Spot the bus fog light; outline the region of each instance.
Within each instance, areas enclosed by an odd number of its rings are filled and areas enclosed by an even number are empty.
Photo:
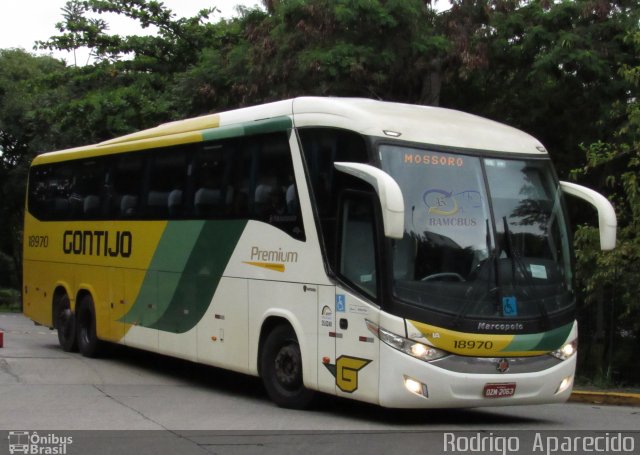
[[[561,381],[561,382],[556,392],[556,394],[562,393],[572,386],[573,382],[573,375],[570,376],[566,377]]]
[[[404,375],[404,383],[405,387],[409,392],[428,398],[428,390],[426,385],[414,379]]]

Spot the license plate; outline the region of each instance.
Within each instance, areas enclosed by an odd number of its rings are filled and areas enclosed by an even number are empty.
[[[496,383],[492,384],[486,384],[483,391],[484,398],[497,398],[510,397],[515,394],[516,387],[516,383]]]

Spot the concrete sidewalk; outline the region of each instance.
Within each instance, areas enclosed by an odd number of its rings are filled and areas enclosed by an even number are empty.
[[[609,405],[636,406],[640,406],[640,393],[613,392],[609,391],[588,391],[574,390],[569,400],[569,401],[574,402]]]

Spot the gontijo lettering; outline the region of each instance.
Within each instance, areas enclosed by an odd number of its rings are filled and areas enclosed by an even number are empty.
[[[120,257],[127,258],[131,256],[133,243],[133,237],[131,231],[117,231],[113,232],[96,230],[92,231],[88,230],[78,230],[74,231],[68,230],[63,232],[63,254],[83,255],[113,257]]]

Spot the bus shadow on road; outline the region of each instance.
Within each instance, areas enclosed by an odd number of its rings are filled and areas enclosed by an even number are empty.
[[[454,425],[463,427],[477,425],[511,428],[520,426],[553,424],[553,421],[519,415],[508,411],[519,407],[443,409],[395,409],[385,408],[375,405],[323,394],[318,394],[311,406],[306,412],[317,413],[329,416],[333,415],[371,423],[392,425],[400,431],[403,426],[420,425]],[[264,389],[260,378],[238,373],[215,367],[120,345],[110,345],[101,359],[116,362],[125,366],[143,369],[152,374],[161,376],[227,395],[240,397],[269,405],[270,401]],[[271,405],[277,409],[276,404]]]

